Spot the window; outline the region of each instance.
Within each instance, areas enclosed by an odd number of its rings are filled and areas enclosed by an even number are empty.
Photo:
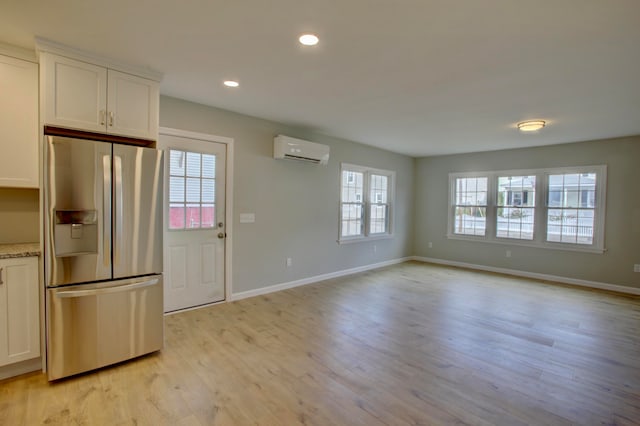
[[[389,189],[389,176],[371,173],[370,172],[369,177],[371,197],[370,196],[369,217],[369,235],[380,234],[386,234],[388,229],[388,216],[389,205],[387,201]]]
[[[463,235],[477,235],[484,236],[486,231],[486,226],[487,186],[488,181],[487,177],[463,177],[455,179],[455,211],[454,226],[453,233]]]
[[[548,179],[549,209],[547,213],[547,240],[550,241],[589,245],[593,244],[593,236],[596,205],[596,187],[597,177],[596,173],[566,173],[562,174],[549,174]]]
[[[557,169],[520,170],[499,172],[469,173],[452,173],[449,178],[450,192],[449,237],[493,242],[600,252],[604,251],[604,222],[606,166],[588,166]]]
[[[341,224],[341,237],[356,237],[364,235],[364,204],[362,200],[362,196],[364,191],[364,173],[346,170],[342,171],[342,181]]]
[[[496,224],[496,237],[505,238],[528,240],[533,240],[535,205],[536,175],[518,176],[510,176],[498,176],[498,184]]]
[[[391,235],[392,187],[393,189],[394,172],[375,169],[343,163],[341,173],[340,231],[340,242],[360,240],[373,237],[383,237]]]
[[[171,149],[169,155],[169,229],[173,230],[184,229],[214,228],[215,222],[215,155],[176,150]]]

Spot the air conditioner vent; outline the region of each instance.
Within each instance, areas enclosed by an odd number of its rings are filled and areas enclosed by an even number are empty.
[[[274,137],[274,159],[286,159],[324,165],[328,164],[329,154],[329,146],[281,135]]]

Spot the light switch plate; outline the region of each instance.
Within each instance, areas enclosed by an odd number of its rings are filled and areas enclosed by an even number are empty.
[[[240,223],[254,223],[255,221],[255,213],[240,213]]]

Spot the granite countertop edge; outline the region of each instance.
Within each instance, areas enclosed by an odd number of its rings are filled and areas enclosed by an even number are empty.
[[[39,243],[13,243],[11,244],[0,244],[0,259],[20,258],[24,257],[28,257],[41,256],[40,247]]]

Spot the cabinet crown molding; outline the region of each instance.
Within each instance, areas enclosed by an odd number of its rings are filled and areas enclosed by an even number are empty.
[[[79,49],[56,42],[42,37],[35,36],[36,46],[36,50],[39,56],[41,52],[47,52],[84,62],[101,66],[129,74],[135,75],[149,79],[158,82],[162,80],[163,74],[150,68],[134,66],[114,60]]]
[[[38,62],[35,51],[16,46],[2,42],[0,42],[0,54],[18,59],[24,60],[36,63]]]

